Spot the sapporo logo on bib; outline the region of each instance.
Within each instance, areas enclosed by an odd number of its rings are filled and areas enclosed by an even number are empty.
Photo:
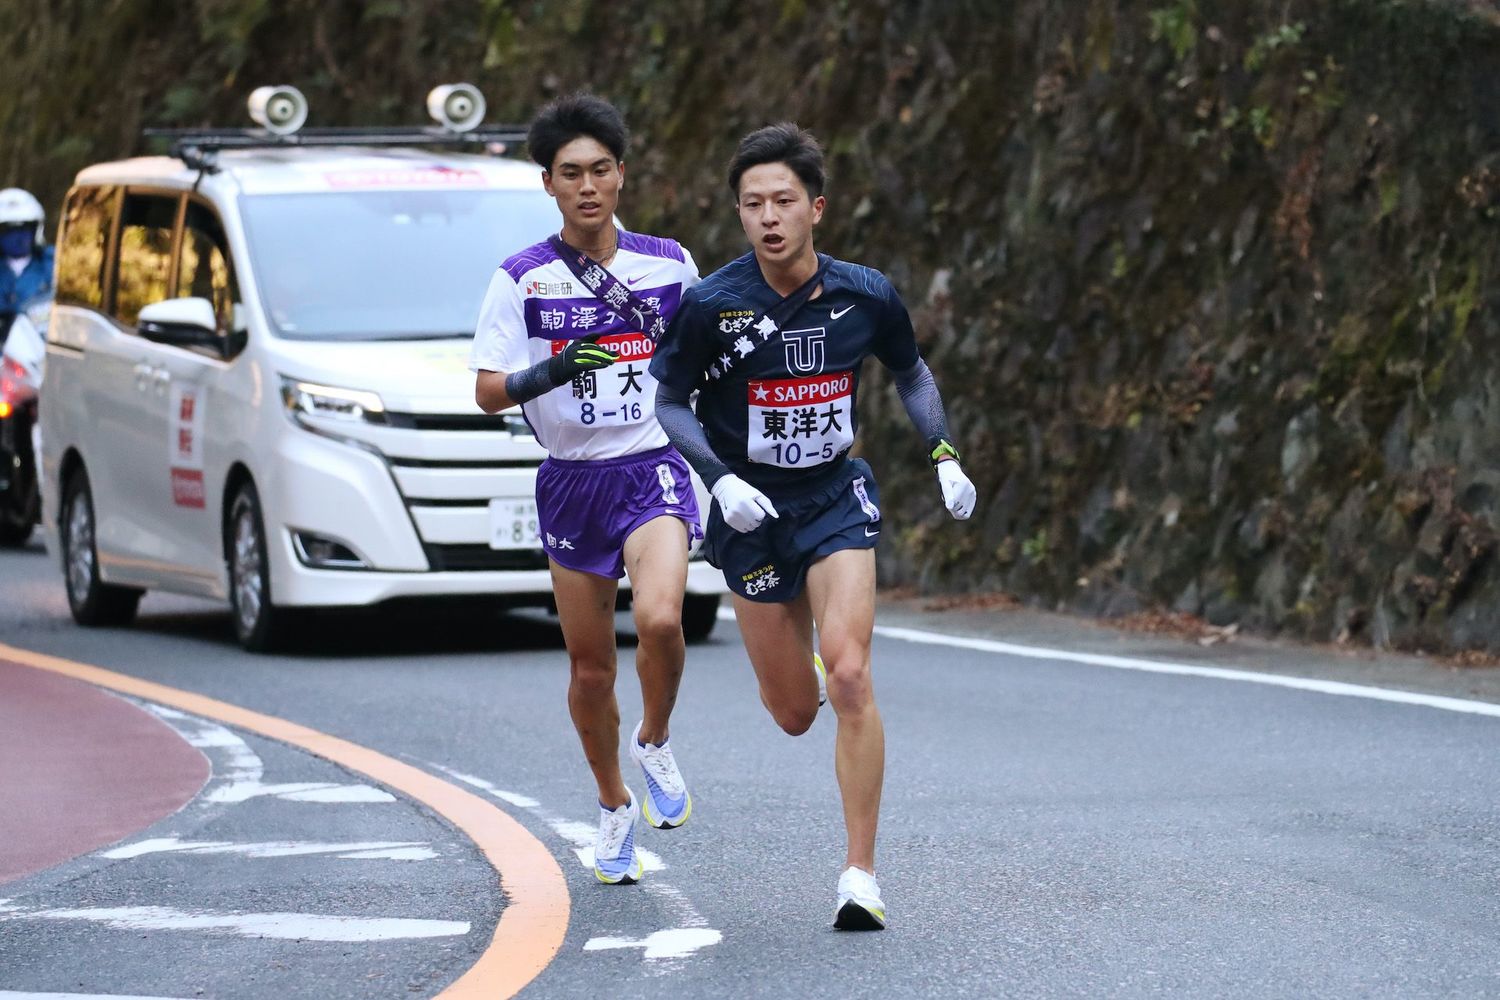
[[[787,468],[807,467],[827,462],[852,445],[853,372],[844,371],[799,378],[748,381],[748,398],[747,456],[751,461]]]
[[[654,386],[647,373],[655,345],[643,332],[628,332],[601,337],[599,343],[619,356],[620,361],[608,367],[585,372],[572,379],[571,383],[554,391],[558,404],[559,418],[562,422],[591,427],[635,424],[651,418],[654,412]],[[553,340],[550,349],[554,356],[566,349],[569,340]]]

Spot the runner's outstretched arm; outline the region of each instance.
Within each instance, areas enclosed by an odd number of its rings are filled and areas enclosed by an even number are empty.
[[[893,373],[898,393],[913,424],[926,441],[940,484],[946,508],[957,519],[967,519],[975,508],[976,490],[961,468],[957,452],[949,440],[946,416],[941,397],[931,371],[919,356],[916,364],[907,370]]]
[[[689,393],[670,387],[666,382],[658,382],[656,399],[656,415],[659,423],[673,445],[704,481],[705,485],[711,489],[720,478],[730,474],[730,470],[712,449],[702,426],[689,404]]]
[[[938,442],[950,440],[943,401],[931,371],[920,355],[915,365],[906,371],[893,373],[898,394],[913,424],[929,445],[929,450],[936,447]]]

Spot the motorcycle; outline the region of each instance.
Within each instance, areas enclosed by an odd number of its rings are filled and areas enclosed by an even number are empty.
[[[19,547],[27,542],[40,518],[37,412],[45,358],[44,332],[51,300],[26,303],[19,312],[0,314],[0,547]]]

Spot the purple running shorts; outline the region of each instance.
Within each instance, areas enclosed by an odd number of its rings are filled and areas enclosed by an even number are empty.
[[[674,516],[687,525],[687,543],[702,537],[698,504],[687,465],[671,445],[615,459],[570,461],[547,458],[538,470],[535,488],[541,541],[549,558],[566,568],[617,579],[624,576],[623,546],[628,536],[643,524],[659,516]]]

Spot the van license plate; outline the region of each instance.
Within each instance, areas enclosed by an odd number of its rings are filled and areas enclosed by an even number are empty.
[[[490,526],[489,546],[493,549],[534,549],[540,547],[537,508],[534,500],[529,498],[497,498],[489,502]]]

